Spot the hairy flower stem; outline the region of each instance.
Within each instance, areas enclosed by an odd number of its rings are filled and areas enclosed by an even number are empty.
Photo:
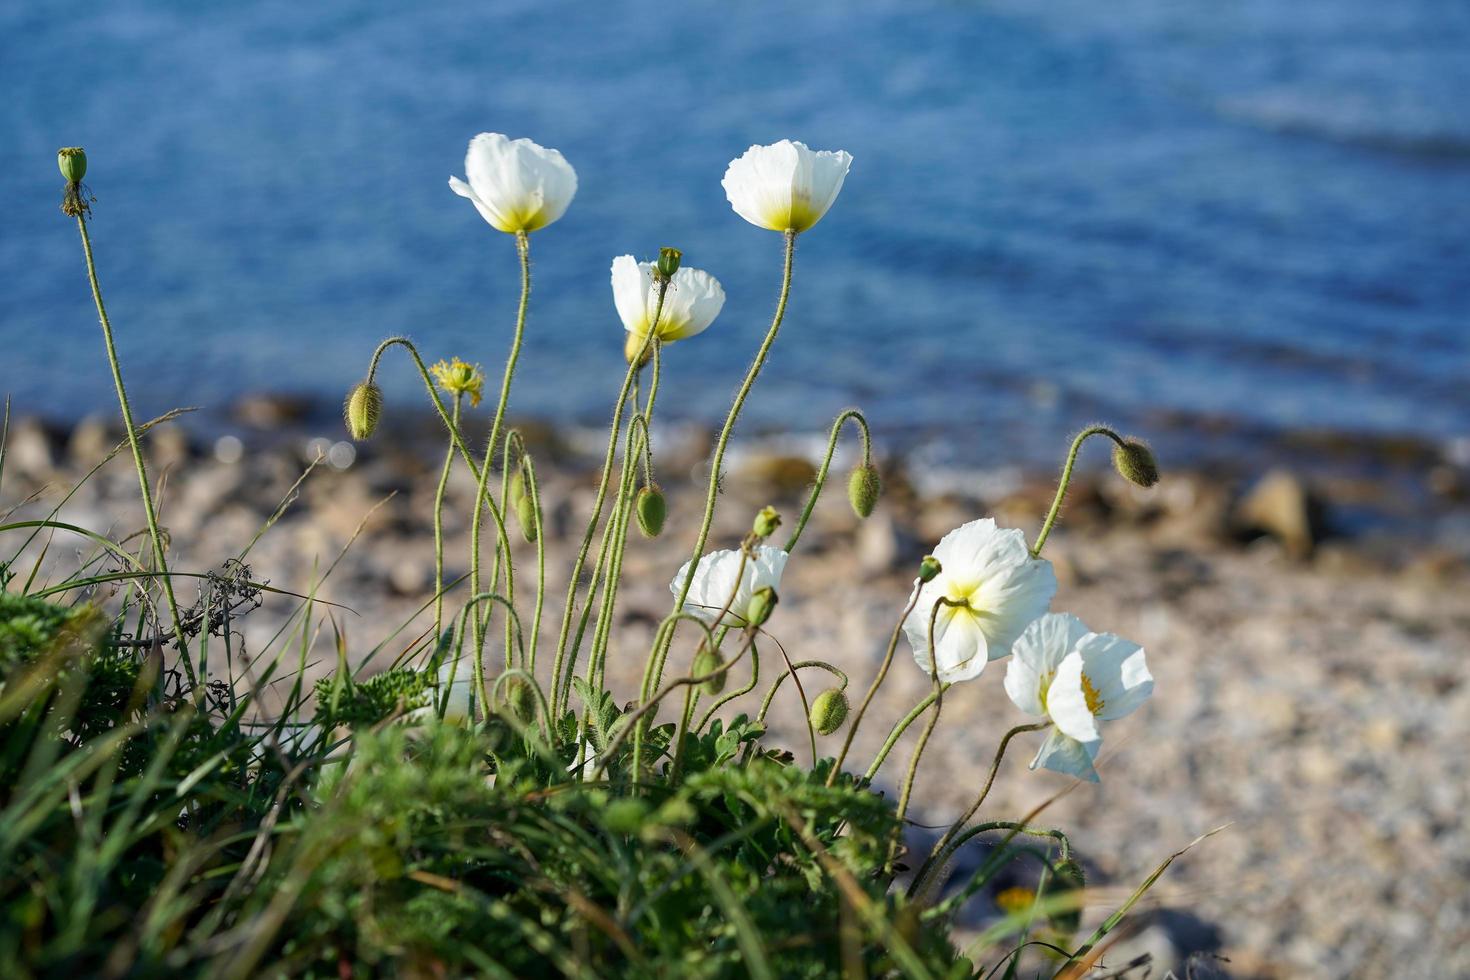
[[[882,662],[878,671],[850,725],[842,746],[826,781],[828,787],[833,785],[851,748],[858,729],[868,708],[885,680],[893,661],[903,626],[917,604],[920,590],[916,587],[907,605],[894,628]]]
[[[1082,430],[1073,440],[1060,477],[1054,499],[1048,514],[1037,536],[1035,544],[1031,550],[1032,558],[1039,557],[1043,547],[1057,519],[1071,480],[1074,466],[1080,450],[1086,439],[1094,435],[1104,435],[1121,447],[1124,443],[1123,438],[1110,428],[1100,425],[1094,425]]]
[[[944,682],[937,691],[933,691],[923,699],[902,719],[893,728],[863,778],[865,783],[871,783],[887,757],[907,728],[945,692],[952,684]]]
[[[189,655],[180,612],[167,565],[166,553],[154,503],[152,491],[117,353],[110,321],[106,313],[84,213],[77,213],[76,218],[81,238],[89,281],[103,333],[105,345],[129,445],[134,459],[155,562],[173,625],[174,636],[186,671],[192,686],[197,680]]]
[[[432,378],[415,345],[405,337],[390,337],[379,344],[371,359],[367,380],[372,381],[382,356],[391,346],[401,346],[409,353],[420,374],[430,398],[445,425],[456,448],[483,490],[486,474],[489,470],[491,461],[487,458],[484,466],[479,465],[463,439],[462,433],[446,409],[436,389]],[[493,499],[486,500],[483,506],[490,512],[497,534],[498,547],[508,555],[510,547],[503,516]],[[483,707],[486,703],[481,644],[477,644],[475,657],[476,679],[476,696]],[[507,569],[507,596],[512,603],[514,599],[514,583]],[[472,596],[481,594],[478,589],[472,589]],[[478,623],[480,618],[477,614],[473,619]],[[473,554],[478,555],[477,546]]]
[[[580,548],[571,570],[553,670],[552,687],[552,707],[554,716],[564,704],[567,696],[562,691],[570,689],[570,677],[575,671],[575,652],[569,669],[565,676],[568,640],[574,615],[579,580],[601,517],[616,455],[616,449],[628,398],[639,370],[643,352],[647,352],[655,337],[654,329],[650,329],[640,356],[630,362],[616,402],[608,444],[592,512],[585,530]],[[664,280],[660,285],[654,316],[655,325],[661,315],[668,283]],[[597,584],[595,573],[592,588]],[[577,646],[582,632],[579,628]]]
[[[501,511],[505,512],[509,505],[507,479],[512,467],[512,451],[516,453],[515,460],[524,470],[524,491],[529,497],[533,516],[537,562],[537,584],[530,641],[529,662],[522,665],[527,671],[534,672],[545,593],[545,538],[540,497],[533,462],[518,431],[512,430],[507,436],[503,449]],[[510,667],[509,650],[509,636],[507,636],[507,667]]]
[[[435,495],[433,526],[435,550],[435,599],[434,632],[436,644],[442,632],[444,597],[444,555],[443,510],[447,487],[456,451],[451,437]],[[456,393],[450,420],[455,428],[459,427],[463,395]]]
[[[776,309],[766,335],[736,395],[716,443],[710,466],[709,485],[703,518],[691,555],[690,569],[681,587],[674,606],[675,611],[682,609],[692,586],[699,560],[705,548],[712,523],[720,489],[721,468],[725,451],[740,412],[762,369],[781,327],[790,293],[794,255],[797,233],[789,230],[784,233],[784,254],[782,280]],[[673,640],[670,634],[665,644]]]
[[[930,868],[941,865],[947,860],[946,850],[979,810],[994,783],[1001,763],[1010,742],[1016,736],[1028,732],[1041,731],[1051,727],[1051,721],[1016,726],[1005,733],[999,744],[986,780],[975,801],[963,815],[955,821],[935,845],[930,854],[916,874],[908,892],[913,895],[921,885]]]
[[[950,602],[947,598],[941,597],[934,603],[926,633],[931,675],[934,709],[921,734],[912,754],[902,787],[896,814],[898,824],[885,867],[885,872],[890,873],[902,843],[902,825],[906,815],[918,769],[922,755],[942,713],[944,687],[939,678],[937,658],[934,646],[934,630],[940,610],[947,606],[964,604]]]
[[[521,291],[511,348],[506,361],[500,394],[487,441],[484,466],[480,471],[471,519],[471,593],[480,593],[481,571],[480,537],[481,511],[486,505],[489,476],[497,450],[514,372],[522,343],[531,287],[531,281],[528,233],[516,232],[516,245],[521,274]],[[508,540],[503,540],[497,549],[492,583],[498,584],[501,559],[505,561],[506,595],[514,596],[512,559]],[[483,688],[483,649],[487,622],[477,614],[474,618],[475,642],[474,653],[477,685]]]
[[[589,661],[589,680],[596,689],[603,685],[607,649],[635,498],[635,483],[640,461],[649,450],[650,435],[649,428],[661,378],[661,348],[656,339],[653,346],[653,372],[647,401],[630,422],[625,442],[622,479],[611,522],[613,536],[610,569],[605,578],[603,600]]]
[[[849,419],[857,425],[861,434],[863,466],[871,466],[871,437],[868,424],[862,412],[857,409],[848,409],[838,416],[832,427],[824,458],[816,476],[805,506],[784,548],[788,554],[793,551],[813,512],[818,499],[824,488],[841,429]]]

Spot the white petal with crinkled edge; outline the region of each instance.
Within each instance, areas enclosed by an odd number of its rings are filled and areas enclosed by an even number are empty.
[[[1123,717],[1140,707],[1151,695],[1155,683],[1147,667],[1145,653],[1142,647],[1112,634],[1093,633],[1082,639],[1077,648],[1082,657],[1084,671],[1101,701],[1095,714],[1100,719],[1111,720]]]
[[[783,549],[760,545],[753,559],[747,559],[741,572],[741,551],[723,549],[701,557],[682,610],[692,614],[711,625],[745,626],[744,614],[754,593],[768,586],[777,590],[789,555]],[[670,584],[670,592],[677,597],[689,572],[690,563],[686,561]],[[729,612],[721,619],[719,614],[729,603]]]
[[[449,183],[454,192],[471,200],[486,221],[499,230],[510,233],[536,231],[558,220],[565,212],[577,190],[577,178],[574,170],[559,151],[542,147],[528,139],[511,140],[499,133],[480,133],[470,142],[465,161],[467,183],[451,176]]]
[[[728,199],[736,213],[757,226],[777,231],[803,232],[814,226],[830,208],[841,188],[851,165],[852,156],[845,151],[813,151],[803,143],[784,140],[766,146],[751,146],[742,156],[731,162],[722,181]]]
[[[1092,782],[1099,782],[1099,777],[1093,764],[1100,746],[1100,741],[1081,742],[1058,731],[1052,730],[1030,765],[1031,769],[1044,768]]]
[[[1085,624],[1074,615],[1063,613],[1049,613],[1033,621],[1013,646],[1013,656],[1008,664],[1004,685],[1008,695],[1020,710],[1032,715],[1046,714],[1045,694],[1059,664],[1089,632]]]
[[[635,261],[631,255],[622,255],[613,260],[611,276],[615,307],[626,331],[645,338],[656,313],[658,317],[658,336],[665,343],[694,336],[708,328],[719,314],[725,302],[725,294],[717,279],[703,270],[681,267],[675,274],[666,292],[662,312],[658,310],[658,290],[653,278],[655,263]]]

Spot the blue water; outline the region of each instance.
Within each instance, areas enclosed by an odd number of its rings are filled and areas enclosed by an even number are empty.
[[[978,463],[1041,445],[1048,457],[1061,430],[1099,416],[1147,431],[1165,415],[1218,416],[1272,429],[1314,427],[1451,438],[1470,430],[1470,5],[1439,0],[1256,0],[1209,5],[1152,0],[640,3],[113,0],[83,7],[0,1],[0,386],[21,410],[69,417],[110,404],[111,391],[73,227],[58,212],[57,146],[87,146],[101,276],[140,414],[188,403],[219,407],[243,390],[284,389],[335,396],[360,374],[377,339],[406,330],[431,358],[456,354],[498,367],[508,340],[517,279],[513,245],[445,187],[473,133],[492,129],[560,148],[579,170],[581,191],[564,220],[533,237],[536,288],[515,405],[525,413],[579,421],[600,418],[621,376],[622,335],[606,284],[612,256],[672,244],[723,280],[730,301],[712,330],[669,351],[662,407],[672,415],[721,417],[776,299],[780,237],[748,226],[728,209],[719,181],[727,161],[751,143],[789,137],[854,154],[852,173],[832,213],[801,242],[788,324],[750,411],[751,424],[814,430],[845,404],[859,403],[895,438],[944,442],[956,458]],[[408,365],[392,362],[383,379],[394,398],[414,398]]]

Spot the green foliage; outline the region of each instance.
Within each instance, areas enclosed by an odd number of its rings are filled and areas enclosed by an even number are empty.
[[[326,730],[342,724],[354,728],[372,726],[392,717],[429,706],[433,679],[424,673],[408,669],[390,669],[365,680],[357,681],[344,673],[322,678],[316,685],[316,722]]]

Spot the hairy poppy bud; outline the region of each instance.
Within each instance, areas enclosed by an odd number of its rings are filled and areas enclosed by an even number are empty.
[[[836,687],[821,692],[812,703],[809,718],[814,729],[823,736],[831,735],[843,725],[848,715],[849,703],[844,692]]]
[[[58,163],[61,174],[70,183],[80,183],[86,174],[87,166],[87,158],[83,149],[79,147],[68,147],[58,150]]]
[[[703,677],[713,673],[721,668],[724,664],[724,659],[717,649],[703,647],[697,654],[693,663],[693,677]],[[726,672],[722,672],[703,682],[702,689],[711,696],[717,695],[725,688]]]
[[[377,385],[368,381],[363,381],[352,387],[344,407],[344,415],[348,431],[353,440],[368,440],[376,430],[381,415],[383,404],[382,392]]]
[[[932,555],[926,555],[920,564],[918,577],[921,583],[926,583],[932,581],[942,570],[942,566],[938,559]]]
[[[661,491],[656,485],[647,485],[640,489],[635,501],[635,508],[638,525],[644,536],[650,538],[657,537],[662,531],[666,514],[666,501]]]
[[[1072,858],[1057,864],[1052,883],[1048,890],[1051,896],[1055,896],[1083,890],[1087,884],[1085,874],[1079,863]],[[1076,931],[1080,924],[1081,910],[1080,897],[1068,906],[1052,912],[1050,916],[1053,924],[1060,930],[1069,934]]]
[[[753,523],[752,531],[757,538],[762,539],[769,537],[781,524],[781,517],[774,507],[767,505],[756,516]]]
[[[1156,460],[1152,452],[1146,444],[1139,440],[1127,438],[1121,444],[1115,445],[1112,456],[1114,466],[1118,473],[1130,482],[1140,487],[1149,488],[1159,483],[1160,476]]]
[[[656,266],[658,276],[666,280],[671,280],[681,264],[682,253],[679,249],[668,247],[660,248],[660,254]]]
[[[531,496],[526,490],[524,469],[518,466],[511,478],[508,490],[510,502],[523,535],[528,543],[537,541],[536,508]]]
[[[530,683],[523,676],[513,675],[504,681],[501,694],[502,708],[522,724],[529,724],[534,720],[536,711],[536,699]]]
[[[761,626],[768,620],[778,601],[778,597],[773,587],[767,586],[756,591],[751,597],[747,606],[745,619],[748,626],[755,627]]]
[[[849,479],[848,493],[851,506],[856,515],[861,518],[866,518],[871,515],[882,492],[882,481],[876,468],[870,464],[863,464],[853,470]]]

